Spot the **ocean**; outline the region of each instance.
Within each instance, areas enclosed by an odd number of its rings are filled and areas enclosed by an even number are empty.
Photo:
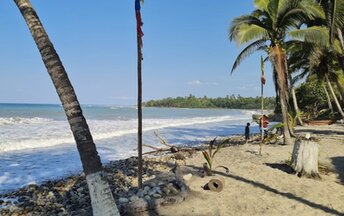
[[[74,140],[61,105],[39,104],[0,104],[0,194],[16,189],[29,184],[38,184],[46,180],[59,178],[82,170],[81,164]],[[212,139],[216,136],[227,136],[235,134],[243,134],[246,123],[252,120],[251,116],[259,111],[245,110],[215,109],[151,108],[143,108],[143,143],[160,147],[159,140],[153,133],[157,130],[170,144],[181,145],[195,145]],[[128,106],[115,106],[83,105],[82,109],[88,123],[102,161],[104,163],[137,155],[137,108]],[[251,130],[253,133],[258,132],[257,124],[252,124]],[[150,151],[153,149],[145,148],[144,151]]]

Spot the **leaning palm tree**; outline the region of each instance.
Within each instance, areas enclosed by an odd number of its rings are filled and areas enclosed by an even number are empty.
[[[244,58],[256,51],[262,50],[266,50],[276,73],[278,93],[280,99],[280,103],[284,126],[284,144],[291,144],[291,137],[289,129],[287,93],[288,86],[287,81],[287,68],[286,53],[284,49],[287,34],[290,29],[295,28],[306,21],[318,17],[324,18],[324,14],[321,6],[312,0],[256,0],[254,1],[256,9],[249,15],[243,15],[234,19],[231,24],[229,31],[229,39],[235,41],[240,45],[251,42],[238,56],[233,65],[232,73]],[[266,45],[268,41],[270,45]]]
[[[34,40],[38,48],[44,63],[55,87],[64,109],[74,137],[78,149],[90,194],[92,207],[93,211],[93,215],[97,215],[101,216],[108,215],[119,215],[119,213],[106,178],[103,172],[102,164],[87,123],[82,111],[74,90],[63,65],[40,20],[29,0],[14,0],[25,20],[28,26]]]

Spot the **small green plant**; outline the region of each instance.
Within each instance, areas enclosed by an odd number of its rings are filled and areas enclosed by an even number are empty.
[[[214,139],[210,141],[207,151],[205,150],[202,151],[202,153],[207,162],[208,163],[204,163],[203,166],[205,172],[208,176],[212,176],[213,174],[213,161],[215,156],[224,145],[229,142],[229,138],[228,138],[224,140],[219,144],[217,146],[214,152],[213,153],[213,148],[217,138],[216,136]],[[227,167],[219,165],[220,166],[215,167],[214,169],[221,167],[225,169],[227,174],[228,172],[229,174],[229,170]]]
[[[292,128],[294,128],[296,126],[297,122],[297,118],[300,117],[301,117],[302,113],[300,112],[295,113],[291,112],[289,112],[288,115],[289,119],[289,123]]]

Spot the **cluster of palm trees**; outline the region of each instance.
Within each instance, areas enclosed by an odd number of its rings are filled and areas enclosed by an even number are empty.
[[[284,144],[291,144],[292,129],[288,119],[288,112],[291,108],[288,101],[291,94],[295,111],[299,113],[293,82],[300,80],[306,81],[314,80],[327,86],[335,101],[339,113],[343,119],[344,114],[333,88],[333,82],[342,95],[344,92],[344,88],[343,84],[344,58],[343,52],[344,46],[342,34],[344,29],[344,0],[254,0],[255,9],[251,14],[239,16],[232,21],[229,30],[229,39],[238,43],[239,45],[248,44],[238,56],[233,65],[232,73],[244,59],[251,54],[257,51],[265,51],[268,57],[264,60],[269,60],[273,67],[273,75],[275,83],[276,97],[280,106],[282,114],[284,126]],[[298,118],[301,125],[302,119]]]

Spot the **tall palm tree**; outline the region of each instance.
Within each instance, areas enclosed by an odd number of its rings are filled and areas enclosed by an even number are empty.
[[[307,20],[313,19],[317,17],[324,17],[322,7],[318,4],[311,0],[255,0],[254,2],[257,9],[248,15],[243,15],[234,19],[231,24],[229,31],[229,39],[235,41],[240,45],[251,42],[238,56],[233,65],[232,73],[244,58],[256,51],[265,50],[269,53],[269,58],[276,72],[277,84],[277,91],[279,92],[280,102],[284,126],[284,144],[291,144],[291,135],[289,129],[288,113],[287,92],[288,87],[287,78],[288,69],[287,68],[286,53],[284,49],[286,37],[291,28],[295,28]],[[265,44],[269,41],[269,45]]]
[[[97,215],[101,216],[108,215],[119,215],[119,213],[106,178],[103,172],[102,164],[87,123],[82,111],[73,87],[68,77],[64,67],[38,16],[29,0],[14,0],[25,20],[28,26],[34,40],[38,48],[44,63],[55,87],[64,109],[78,149],[90,194],[93,212],[93,215]]]

